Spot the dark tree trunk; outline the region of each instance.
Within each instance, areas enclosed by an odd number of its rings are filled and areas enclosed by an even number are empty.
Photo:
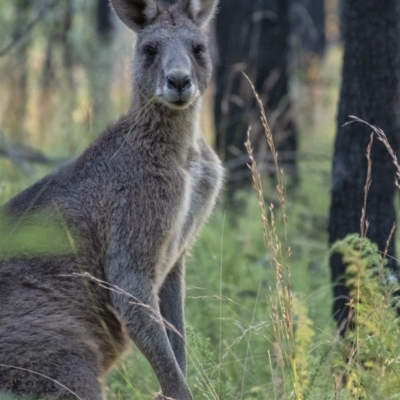
[[[72,0],[64,0],[50,13],[46,14],[45,20],[42,23],[43,31],[45,35],[46,45],[45,57],[42,68],[42,73],[40,81],[40,88],[39,101],[37,101],[38,121],[39,124],[36,136],[41,143],[45,140],[50,124],[52,124],[55,112],[56,102],[57,86],[64,84],[64,91],[70,94],[64,98],[64,116],[70,117],[75,107],[74,96],[76,91],[73,70],[75,60],[73,47],[71,43],[70,36],[73,26],[73,7]],[[57,81],[62,76],[63,80]]]
[[[113,30],[112,18],[111,9],[109,2],[109,0],[97,0],[97,31],[100,36],[106,39],[108,39],[111,34]]]
[[[110,96],[114,61],[112,56],[113,32],[114,30],[112,18],[111,7],[108,0],[96,0],[94,10],[96,18],[96,31],[97,37],[94,37],[92,43],[87,49],[87,53],[84,59],[84,63],[89,81],[91,96],[92,109],[90,134],[95,137],[104,129],[109,115],[111,115],[111,107]]]
[[[292,174],[296,174],[295,152],[297,147],[295,126],[292,119],[288,90],[287,57],[289,24],[288,17],[289,0],[256,0],[252,1],[232,0],[228,2],[221,2],[216,24],[216,32],[219,55],[219,61],[216,72],[217,88],[215,103],[215,113],[217,133],[217,149],[226,162],[230,173],[228,179],[228,193],[251,182],[251,175],[247,167],[248,158],[244,145],[249,124],[253,124],[252,141],[255,149],[266,158],[267,152],[264,133],[259,120],[259,113],[252,92],[240,71],[244,71],[254,83],[256,89],[262,99],[275,135],[276,146],[280,154],[291,160],[285,162],[286,170]]]
[[[373,0],[346,0],[343,14],[345,30],[344,34],[345,48],[342,85],[338,119],[338,128],[333,166],[332,200],[329,225],[330,243],[343,238],[348,234],[360,232],[360,221],[364,198],[364,186],[366,182],[367,168],[366,152],[371,130],[359,122],[342,127],[349,120],[348,115],[355,115],[383,129],[393,149],[397,152],[399,148],[400,136],[399,72],[400,68],[400,3],[396,0],[388,0],[384,2]],[[396,219],[393,201],[395,192],[395,169],[390,156],[384,146],[375,139],[372,149],[372,183],[368,196],[366,215],[370,223],[367,236],[376,243],[381,251],[385,250],[389,236]],[[330,259],[332,278],[334,285],[334,296],[333,313],[339,325],[348,317],[348,291],[343,282],[345,267],[339,255],[335,254]],[[395,252],[393,237],[388,246],[389,266],[396,271]]]
[[[65,70],[67,74],[68,84],[74,86],[73,71],[74,62],[73,49],[69,39],[69,34],[73,27],[73,7],[72,0],[64,0],[64,10],[62,19],[60,35],[59,39],[62,46],[63,54],[63,65]]]
[[[324,55],[326,46],[325,23],[325,0],[291,0],[291,19],[291,32],[294,37],[292,41],[294,45],[295,52],[297,57],[302,58],[301,55],[316,55],[320,57]]]
[[[325,51],[326,45],[325,25],[326,21],[325,8],[325,0],[308,0],[306,3],[306,7],[308,11],[314,27],[315,33],[312,40],[309,45],[309,50],[318,55],[323,56]]]

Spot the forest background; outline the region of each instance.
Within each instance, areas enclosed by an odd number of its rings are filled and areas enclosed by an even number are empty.
[[[366,0],[360,12],[354,0],[267,0],[250,2],[222,0],[219,14],[210,32],[215,70],[213,84],[205,99],[202,122],[205,135],[216,148],[228,170],[225,192],[194,249],[187,266],[186,312],[189,356],[188,380],[196,399],[400,399],[400,347],[394,294],[397,290],[395,252],[396,234],[390,236],[398,204],[394,202],[396,166],[385,146],[378,147],[377,135],[369,157],[372,171],[368,175],[367,147],[372,129],[359,122],[348,125],[358,131],[343,138],[342,125],[354,115],[383,128],[396,155],[398,148],[398,104],[385,97],[389,89],[398,90],[400,44],[390,38],[399,31],[400,8],[391,0],[384,6],[372,6],[373,0]],[[0,205],[55,168],[81,153],[107,125],[128,109],[130,99],[131,51],[134,35],[116,21],[105,0],[18,0],[11,2],[0,0],[0,187]],[[109,376],[107,391],[108,399],[150,399],[158,383],[146,361],[134,347]],[[346,186],[348,193],[337,193],[337,168],[332,170],[333,158],[349,159],[355,170],[343,175],[357,177]],[[242,71],[250,77],[265,109],[269,128],[261,116],[255,95]],[[385,198],[390,208],[376,207],[374,193],[391,193]],[[344,47],[351,50],[346,67],[342,68]],[[335,208],[341,195],[350,211]],[[249,144],[246,149],[248,126],[252,125]],[[365,185],[372,191],[365,203]],[[386,81],[375,71],[386,72]],[[374,18],[382,19],[382,24],[373,24]],[[369,50],[379,47],[383,55]],[[352,322],[344,335],[350,315]],[[378,247],[364,237],[371,237]],[[346,95],[347,87],[354,95]],[[385,114],[394,107],[397,111]]]

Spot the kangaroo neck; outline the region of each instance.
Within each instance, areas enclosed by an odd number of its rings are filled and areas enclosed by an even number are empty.
[[[200,99],[185,109],[181,110],[175,110],[170,108],[164,104],[152,101],[144,100],[139,91],[136,90],[129,113],[131,117],[133,127],[137,138],[152,143],[160,142],[183,155],[192,149],[197,147],[197,139],[200,134]]]

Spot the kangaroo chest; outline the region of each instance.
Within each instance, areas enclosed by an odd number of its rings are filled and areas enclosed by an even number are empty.
[[[183,180],[184,178],[183,192],[180,207],[174,224],[172,228],[169,242],[166,251],[165,256],[160,265],[158,280],[161,284],[168,273],[175,264],[192,245],[196,236],[212,209],[221,186],[222,170],[219,162],[210,149],[204,148],[202,152],[195,157],[189,159],[184,169]]]

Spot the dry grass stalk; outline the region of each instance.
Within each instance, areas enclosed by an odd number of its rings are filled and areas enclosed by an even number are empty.
[[[385,248],[383,255],[383,259],[387,259],[385,258],[387,257],[390,243],[394,235],[396,228],[396,224],[394,223],[392,227],[391,231],[386,243]],[[382,266],[383,268],[383,264],[382,262]]]
[[[256,162],[251,144],[250,138],[251,126],[247,133],[247,140],[245,144],[249,156],[250,162],[249,167],[251,171],[260,209],[263,226],[264,242],[267,249],[272,259],[272,263],[275,273],[275,281],[277,301],[272,306],[272,315],[273,329],[277,343],[275,347],[277,351],[276,360],[281,360],[282,376],[284,377],[283,369],[285,360],[290,367],[292,374],[292,382],[294,395],[297,400],[302,400],[303,396],[298,371],[295,347],[295,341],[293,323],[293,308],[292,295],[290,285],[290,270],[287,260],[290,256],[290,250],[287,239],[287,223],[285,203],[285,189],[283,171],[279,169],[278,160],[278,154],[275,147],[272,135],[261,99],[257,93],[253,84],[245,73],[244,76],[249,83],[260,109],[261,120],[265,133],[268,145],[271,151],[277,174],[277,189],[278,197],[281,209],[284,228],[284,249],[287,251],[283,251],[282,242],[278,236],[274,213],[273,204],[269,208],[269,214],[265,205],[261,177],[258,171]]]
[[[364,187],[364,204],[362,210],[361,220],[360,227],[361,237],[366,237],[367,232],[369,227],[369,222],[366,218],[367,200],[372,181],[371,174],[372,169],[371,150],[373,142],[373,134],[371,134],[369,143],[367,149],[366,155],[368,164],[367,175],[366,183]]]
[[[392,158],[393,164],[395,165],[396,169],[395,185],[400,189],[400,166],[398,162],[397,156],[395,152],[392,148],[383,130],[376,126],[372,125],[365,121],[355,116],[348,116],[353,120],[344,125],[344,126],[355,122],[359,122],[364,124],[371,128],[376,135],[379,141],[381,141],[385,146],[389,153]]]
[[[388,151],[392,159],[394,165],[396,169],[395,184],[398,189],[400,189],[400,167],[397,156],[395,152],[391,146],[383,130],[382,129],[367,122],[355,116],[348,116],[353,120],[343,125],[345,126],[351,123],[358,122],[367,125],[373,132],[371,136],[370,142],[367,149],[368,169],[367,178],[367,182],[365,188],[364,206],[362,214],[361,223],[361,236],[365,237],[367,232],[369,223],[365,219],[367,194],[371,185],[371,168],[372,162],[370,157],[372,145],[373,137],[373,133],[375,133],[379,141],[382,142]],[[385,260],[388,254],[389,245],[393,237],[396,228],[396,224],[394,224],[387,240],[385,249],[382,255],[382,260]],[[381,273],[380,279],[382,279],[383,271],[379,272]],[[383,261],[381,264],[381,271],[383,268]]]
[[[261,215],[263,228],[264,239],[264,243],[267,248],[269,247],[269,223],[263,194],[263,190],[261,181],[261,177],[258,171],[256,162],[254,157],[250,139],[251,125],[247,132],[247,141],[245,142],[245,146],[248,153],[250,159],[250,163],[248,166],[251,171],[253,180],[253,184],[257,194],[258,202],[261,211]]]

